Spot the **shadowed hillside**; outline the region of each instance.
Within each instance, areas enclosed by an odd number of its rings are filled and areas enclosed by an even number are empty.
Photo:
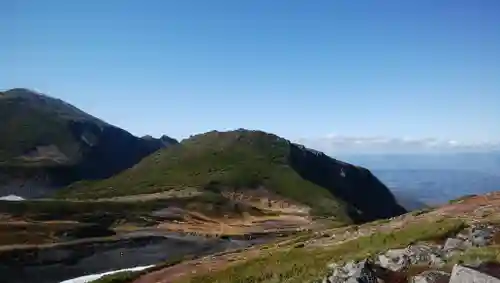
[[[0,193],[16,193],[22,195],[43,194],[46,187],[66,185],[76,180],[106,178],[123,170],[130,167],[149,154],[167,145],[174,144],[175,140],[165,137],[159,140],[151,138],[138,138],[124,130],[106,123],[61,100],[24,89],[13,89],[0,93],[0,162]]]
[[[194,136],[186,140],[182,141],[180,145],[164,149],[146,158],[134,167],[108,179],[96,182],[83,182],[74,184],[61,193],[61,197],[78,198],[97,198],[136,194],[141,194],[187,188],[195,188],[202,191],[230,192],[264,190],[296,203],[305,204],[313,209],[313,215],[333,215],[344,221],[364,221],[395,216],[405,212],[403,208],[397,204],[391,192],[367,170],[338,161],[325,155],[294,144],[275,135],[259,131],[240,130],[225,132],[214,131]]]

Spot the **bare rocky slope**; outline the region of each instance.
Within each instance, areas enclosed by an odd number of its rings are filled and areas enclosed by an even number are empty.
[[[61,100],[25,89],[18,88],[0,92],[0,195],[14,194],[30,197],[45,195],[51,188],[63,186],[82,179],[97,179],[106,178],[134,165],[146,156],[163,147],[177,143],[177,141],[165,136],[159,139],[149,137],[141,138],[135,136],[124,130],[100,120]]]

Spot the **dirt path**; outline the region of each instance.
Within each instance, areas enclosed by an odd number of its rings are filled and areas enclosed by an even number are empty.
[[[210,256],[195,260],[185,262],[153,272],[147,274],[137,279],[132,283],[171,283],[185,276],[217,271],[224,269],[232,265],[240,263],[250,259],[258,257],[263,252],[258,249],[250,249],[242,252],[237,252],[218,255]]]

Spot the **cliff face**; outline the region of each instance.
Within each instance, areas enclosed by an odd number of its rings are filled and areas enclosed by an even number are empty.
[[[328,189],[332,194],[349,204],[354,208],[349,211],[351,217],[358,221],[370,221],[382,218],[387,218],[402,214],[406,212],[404,208],[398,204],[394,196],[388,188],[367,169],[349,164],[332,158],[321,152],[305,148],[303,145],[291,144],[289,157],[292,168],[302,176],[303,178]]]
[[[124,130],[104,122],[61,100],[24,89],[14,89],[1,93],[0,98],[0,154],[0,195],[7,194],[17,194],[22,196],[33,197],[45,195],[54,188],[66,185],[72,182],[85,179],[100,179],[109,177],[122,171],[134,165],[146,156],[159,149],[178,142],[167,137],[160,139],[149,138],[145,139],[137,137]]]

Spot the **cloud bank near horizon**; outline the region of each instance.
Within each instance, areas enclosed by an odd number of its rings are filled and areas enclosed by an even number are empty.
[[[322,151],[326,153],[349,154],[379,154],[402,153],[443,153],[466,152],[484,152],[496,150],[500,150],[500,142],[488,142],[466,143],[455,140],[441,140],[433,138],[399,138],[377,137],[358,137],[335,135],[328,135],[328,136],[317,138],[301,138],[296,141],[308,147]]]

